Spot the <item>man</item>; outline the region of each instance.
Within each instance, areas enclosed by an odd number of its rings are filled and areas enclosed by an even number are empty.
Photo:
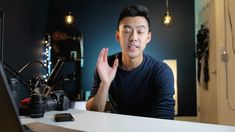
[[[139,5],[135,6],[128,6],[122,11],[119,17],[116,34],[116,39],[120,44],[122,52],[108,57],[108,48],[103,48],[100,53],[97,62],[96,71],[94,77],[94,82],[89,99],[86,106],[87,110],[104,111],[106,106],[107,98],[108,96],[111,106],[111,112],[115,113],[149,117],[168,119],[174,119],[174,105],[175,103],[173,98],[174,92],[174,81],[171,69],[164,63],[154,59],[150,56],[144,53],[144,49],[151,39],[150,22],[148,15],[148,11],[146,7]]]

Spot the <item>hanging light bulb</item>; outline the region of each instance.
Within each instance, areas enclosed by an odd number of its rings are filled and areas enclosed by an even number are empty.
[[[74,19],[74,18],[71,14],[71,12],[68,12],[70,13],[66,16],[65,17],[65,23],[70,25],[71,24],[73,23]]]
[[[168,25],[167,26],[171,24],[172,22],[172,18],[170,14],[169,15],[169,11],[167,11],[163,19],[163,21],[164,25]]]
[[[168,0],[166,0],[166,12],[163,18],[163,23],[164,25],[169,26],[171,23],[172,25],[172,17],[169,12],[168,7]]]

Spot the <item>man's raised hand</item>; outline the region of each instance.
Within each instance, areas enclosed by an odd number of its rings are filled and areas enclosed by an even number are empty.
[[[114,62],[112,68],[110,65],[109,67],[108,60],[108,48],[103,48],[100,52],[99,56],[98,57],[97,63],[96,67],[97,65],[97,69],[100,79],[101,79],[101,83],[103,83],[107,85],[110,85],[114,78],[115,77],[118,65],[118,59],[116,58]]]

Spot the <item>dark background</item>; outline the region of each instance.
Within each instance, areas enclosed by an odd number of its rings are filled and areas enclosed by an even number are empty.
[[[20,69],[26,63],[33,60],[40,60],[41,58],[42,40],[44,39],[44,35],[62,27],[64,23],[64,17],[70,10],[75,18],[75,27],[83,34],[84,46],[84,65],[81,72],[81,76],[82,88],[86,90],[90,90],[93,80],[93,74],[95,67],[97,57],[101,48],[106,47],[110,49],[109,55],[119,51],[120,51],[119,45],[115,39],[115,31],[118,17],[121,10],[129,4],[143,4],[149,8],[151,23],[152,39],[147,47],[145,52],[160,60],[167,59],[177,59],[178,87],[178,114],[184,116],[189,116],[196,115],[196,79],[195,56],[194,6],[194,0],[183,0],[177,1],[173,0],[169,0],[169,8],[174,20],[173,25],[166,27],[162,25],[162,18],[165,12],[165,0],[0,0],[0,8],[5,14],[4,61],[16,69]],[[28,69],[23,75],[28,77],[35,76],[33,72]]]

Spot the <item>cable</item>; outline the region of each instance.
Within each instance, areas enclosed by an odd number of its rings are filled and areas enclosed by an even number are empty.
[[[29,62],[21,68],[18,72],[20,73],[24,70],[30,65],[33,63],[39,63],[41,66],[42,64],[42,66],[45,70],[47,73],[48,75],[48,70],[41,61],[32,61],[30,62]]]
[[[226,51],[227,47],[227,26],[226,28],[227,23],[227,19],[226,15],[227,16],[226,12],[228,12],[228,16],[230,29],[232,37],[232,47],[233,53],[235,56],[234,40],[233,30],[231,16],[230,11],[228,5],[230,5],[230,1],[228,0],[224,0],[224,14],[225,20],[224,18],[225,26],[225,49],[223,53],[223,54],[226,58],[224,62],[225,62],[225,72],[226,76],[225,74],[226,78],[226,103],[231,110],[235,111],[235,107],[231,105],[229,100],[229,96],[228,92],[229,94],[228,74],[228,55]]]

